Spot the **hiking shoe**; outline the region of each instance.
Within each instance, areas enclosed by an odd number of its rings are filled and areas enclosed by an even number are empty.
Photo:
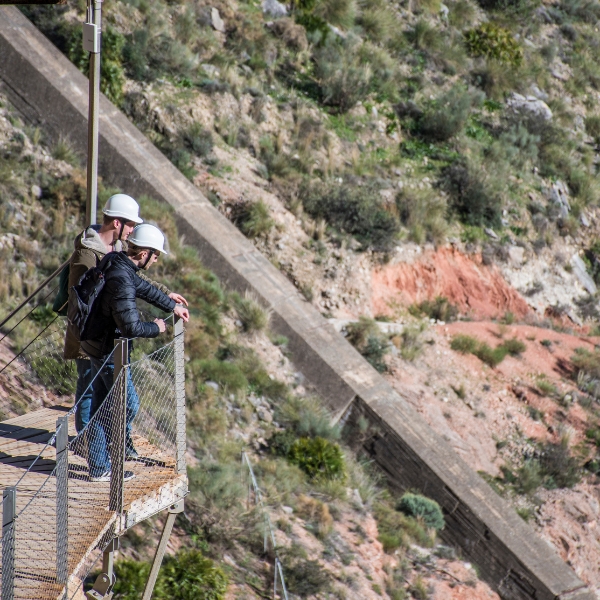
[[[96,476],[90,476],[90,478],[89,478],[91,482],[110,482],[111,472],[112,471],[108,470],[106,471],[100,475]]]
[[[110,482],[111,475],[111,471],[108,470],[98,476],[90,476],[90,482]],[[124,475],[123,479],[125,482],[129,481],[135,477],[135,474],[131,471],[124,471]]]

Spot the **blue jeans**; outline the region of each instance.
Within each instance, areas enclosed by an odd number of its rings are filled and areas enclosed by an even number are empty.
[[[103,360],[91,358],[91,376],[94,380],[88,436],[88,460],[90,477],[97,477],[111,469],[110,461],[109,446],[112,440],[111,413],[115,408],[112,397],[107,400],[108,403],[97,418],[93,418],[107,398],[109,392],[113,385],[114,373],[114,363],[108,363],[103,366]],[[130,372],[127,370],[126,401],[126,448],[133,448],[131,437],[131,425],[139,409],[139,399],[131,378]]]
[[[90,418],[90,413],[92,401],[92,386],[90,385],[92,380],[91,369],[91,363],[89,359],[79,359],[75,359],[78,376],[75,395],[76,410],[75,415],[75,424],[77,433],[81,433],[88,423]]]

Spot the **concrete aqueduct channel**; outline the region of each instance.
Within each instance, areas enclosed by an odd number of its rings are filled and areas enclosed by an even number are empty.
[[[362,444],[397,489],[416,488],[437,501],[445,512],[446,526],[441,536],[479,566],[481,576],[506,600],[592,600],[595,596],[545,541],[538,538],[530,527],[441,439],[391,386],[341,337],[311,305],[301,299],[292,284],[157,150],[115,106],[102,96],[100,106],[100,175],[109,183],[135,195],[147,194],[171,205],[189,244],[196,246],[205,264],[230,288],[241,291],[250,290],[272,311],[272,329],[288,338],[293,362],[316,388],[336,419],[341,419],[350,432],[360,417],[369,420],[371,433]],[[43,128],[50,137],[67,136],[82,154],[87,148],[87,79],[14,7],[0,7],[0,86],[27,121]]]

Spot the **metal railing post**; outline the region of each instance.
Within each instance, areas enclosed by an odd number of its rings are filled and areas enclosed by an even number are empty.
[[[110,447],[111,469],[109,510],[115,510],[120,515],[123,511],[123,501],[124,479],[126,411],[127,396],[128,360],[128,342],[126,338],[120,338],[115,341],[114,360],[114,381],[110,420]]]
[[[16,487],[7,487],[3,492],[2,536],[2,575],[1,596],[2,600],[14,600],[15,559],[15,527],[16,505]]]
[[[69,575],[68,562],[68,416],[58,418],[56,426],[56,566],[58,583],[67,584]]]
[[[183,320],[179,318],[175,318],[174,329],[174,346],[175,380],[176,420],[176,467],[177,473],[186,474],[186,463],[185,459],[186,445],[186,410],[185,387],[184,335],[184,324]]]

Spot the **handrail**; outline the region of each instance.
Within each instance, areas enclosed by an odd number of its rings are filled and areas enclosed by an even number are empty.
[[[33,298],[53,279],[66,267],[70,260],[69,259],[60,266],[45,280],[39,285],[34,292],[33,292],[12,311],[0,324],[0,328],[2,327],[16,314]]]

